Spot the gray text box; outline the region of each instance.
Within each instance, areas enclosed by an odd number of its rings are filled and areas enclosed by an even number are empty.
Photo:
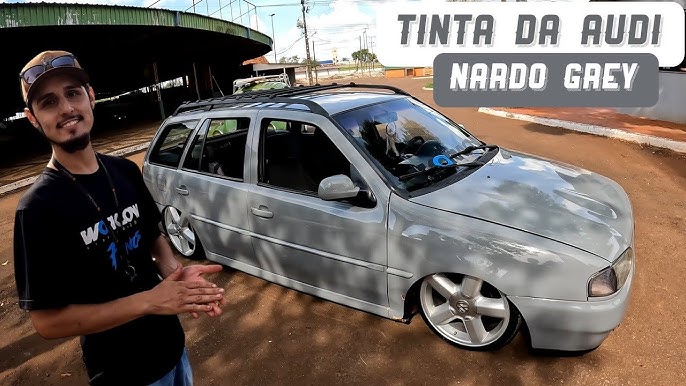
[[[656,104],[659,96],[658,77],[658,60],[653,54],[611,54],[566,53],[536,54],[501,53],[495,54],[464,53],[448,53],[438,55],[434,61],[434,99],[438,105],[446,107],[486,107],[493,106],[508,107],[559,106],[582,107],[648,107]],[[535,91],[529,87],[519,90],[468,89],[459,87],[461,83],[455,82],[456,89],[451,89],[451,80],[454,66],[471,70],[476,63],[483,63],[489,72],[494,63],[505,63],[510,70],[513,63],[520,63],[530,69],[534,63],[543,63],[547,73],[544,88]],[[616,63],[627,63],[627,70],[632,64],[636,65],[630,89],[624,89],[624,75],[621,69],[609,72],[619,86],[616,90],[583,89],[584,70],[597,66],[589,63],[597,63],[603,72],[606,65]],[[573,71],[569,74],[580,76],[580,89],[572,90],[565,87],[565,74],[567,66],[573,62],[581,65],[581,72]],[[462,84],[468,88],[472,74],[467,71],[467,83]],[[502,87],[503,82],[493,84]],[[590,79],[593,75],[593,71],[588,74]],[[494,70],[488,74],[494,75]],[[601,83],[603,76],[601,71]]]

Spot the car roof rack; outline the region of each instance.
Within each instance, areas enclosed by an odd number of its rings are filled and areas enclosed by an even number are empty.
[[[339,84],[335,83],[327,85],[302,86],[282,89],[264,90],[246,93],[224,96],[224,97],[185,102],[178,107],[172,115],[177,115],[184,112],[196,110],[207,111],[212,109],[217,106],[222,106],[242,103],[280,103],[292,105],[303,105],[309,108],[313,112],[321,115],[328,116],[328,113],[318,104],[310,99],[294,98],[295,97],[320,91],[348,88],[356,88],[375,89],[391,91],[397,94],[411,96],[408,93],[401,89],[392,86],[371,84],[358,84],[351,82],[347,84]]]

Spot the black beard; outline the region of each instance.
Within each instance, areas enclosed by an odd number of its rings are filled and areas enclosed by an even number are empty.
[[[83,135],[73,138],[61,143],[55,142],[51,140],[49,141],[62,149],[66,152],[71,154],[85,149],[90,143],[90,133],[84,133]]]

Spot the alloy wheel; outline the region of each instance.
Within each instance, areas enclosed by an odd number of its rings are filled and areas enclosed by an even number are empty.
[[[511,311],[508,301],[503,293],[479,278],[465,275],[461,276],[450,276],[443,274],[434,274],[425,278],[421,286],[419,298],[424,318],[432,329],[450,343],[467,348],[484,349],[499,345],[505,340],[509,340],[516,333],[516,329],[511,329]],[[517,327],[520,322],[517,318]],[[519,318],[518,314],[514,317]]]
[[[166,207],[164,214],[165,228],[172,244],[178,252],[187,257],[194,254],[196,247],[196,237],[195,232],[191,229],[190,224],[186,216],[182,216],[176,208],[172,207]]]

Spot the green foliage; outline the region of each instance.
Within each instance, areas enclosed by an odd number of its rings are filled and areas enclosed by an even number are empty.
[[[314,68],[320,66],[320,64],[315,61],[316,60],[310,59],[309,63],[310,67]],[[301,63],[304,65],[307,65],[308,63],[307,59],[303,59]]]
[[[300,63],[300,60],[297,54],[293,56],[289,57],[282,57],[279,59],[279,63],[285,64],[286,63],[296,63],[294,64]]]
[[[368,49],[362,49],[352,53],[352,58],[356,61],[364,63],[367,63],[378,62],[376,54],[371,53]]]

